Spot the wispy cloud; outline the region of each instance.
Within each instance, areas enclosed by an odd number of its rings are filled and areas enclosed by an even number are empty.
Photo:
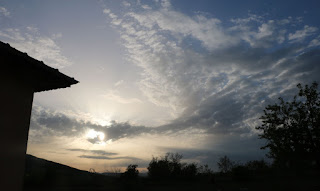
[[[110,156],[117,155],[117,153],[109,152],[107,152],[103,150],[94,150],[78,149],[66,149],[69,151],[78,152],[82,152],[95,154],[105,156]]]
[[[142,101],[136,98],[129,98],[121,97],[118,92],[114,90],[109,90],[111,91],[107,91],[109,92],[103,95],[102,96],[107,99],[123,104],[141,103],[142,103]],[[121,85],[122,82],[120,81],[116,83],[115,86],[117,86]]]
[[[122,159],[129,160],[141,160],[141,159],[133,157],[123,156],[125,157],[113,157],[101,156],[85,155],[81,155],[77,157],[82,158],[93,159],[97,159],[102,160],[100,159],[107,160],[118,160]]]
[[[319,28],[308,26],[309,25],[305,25],[303,29],[295,31],[294,33],[290,33],[288,37],[288,39],[292,42],[300,42],[302,41],[307,37],[313,34],[315,34],[315,33],[318,29]]]
[[[13,28],[0,29],[0,39],[3,41],[9,43],[13,47],[20,51],[28,53],[32,57],[39,60],[44,61],[44,63],[51,66],[55,68],[61,68],[72,65],[72,62],[68,58],[63,55],[59,46],[55,41],[56,37],[51,38],[46,36],[41,35],[39,31],[36,27],[29,26],[23,29]]]
[[[255,127],[259,125],[259,119],[265,106],[276,101],[279,96],[289,98],[296,92],[295,85],[299,83],[309,83],[315,80],[320,82],[319,69],[320,41],[319,32],[316,27],[303,24],[303,19],[289,17],[276,19],[252,14],[242,18],[234,18],[227,21],[202,13],[187,15],[175,9],[169,1],[159,1],[155,4],[149,3],[141,4],[130,1],[122,4],[121,12],[113,10],[111,6],[103,10],[111,26],[119,32],[127,61],[141,68],[141,79],[138,84],[141,91],[148,100],[157,106],[165,107],[172,116],[173,120],[164,125],[151,128],[143,125],[134,125],[129,122],[113,122],[105,126],[96,124],[89,120],[84,120],[80,117],[41,109],[33,111],[33,117],[31,122],[30,141],[51,135],[75,137],[83,136],[90,129],[106,134],[103,141],[111,140],[121,142],[122,139],[155,135],[166,135],[173,137],[181,134],[191,136],[202,135],[200,142],[208,148],[222,147],[208,154],[205,150],[193,150],[189,153],[181,148],[165,149],[169,151],[185,152],[188,158],[200,158],[205,156],[212,156],[222,152],[236,153],[244,148],[255,153],[260,143],[257,138]],[[19,30],[15,29],[7,29],[10,31],[2,30],[0,36],[19,42],[38,42],[39,37],[35,35],[28,36]],[[105,98],[123,104],[139,104],[143,101],[132,97],[115,90],[104,93]],[[90,151],[79,149],[69,151],[82,152],[79,157],[84,158],[113,160],[118,156],[106,151]],[[124,85],[124,81],[119,81],[113,85],[114,90]],[[89,139],[88,142],[95,144],[102,140]],[[29,33],[39,33],[39,31],[30,28]]]
[[[119,13],[115,10],[108,9],[104,11],[113,27],[117,29],[121,36],[123,45],[127,51],[127,60],[143,69],[143,78],[140,82],[140,89],[151,102],[159,106],[167,107],[175,118],[172,122],[160,128],[173,130],[190,128],[204,130],[208,133],[228,135],[237,134],[244,136],[253,136],[256,132],[253,128],[259,124],[259,117],[265,105],[274,101],[276,97],[292,95],[296,84],[300,82],[307,83],[320,78],[316,75],[320,70],[318,63],[319,47],[317,27],[307,26],[301,27],[302,23],[301,19],[289,17],[277,19],[269,19],[265,16],[261,16],[250,14],[245,18],[235,18],[230,21],[225,21],[200,13],[196,13],[192,16],[176,11],[169,1],[160,1],[158,6],[149,6],[153,9],[146,9],[139,4],[135,5],[137,9],[129,9],[125,12]]]
[[[318,63],[320,59],[319,36],[312,27],[303,27],[307,32],[298,32],[302,27],[297,25],[298,30],[289,29],[292,23],[296,23],[295,19],[289,18],[274,20],[266,19],[260,16],[250,15],[246,18],[236,18],[230,21],[231,26],[224,27],[219,19],[199,14],[188,16],[174,10],[168,1],[163,3],[156,10],[146,10],[142,8],[135,12],[130,11],[126,13],[117,15],[109,9],[104,9],[104,13],[108,16],[112,25],[118,29],[121,35],[123,45],[127,51],[127,59],[134,64],[143,69],[142,79],[139,83],[140,89],[151,102],[159,106],[167,107],[175,118],[167,124],[153,128],[142,125],[133,125],[128,122],[113,122],[106,126],[97,125],[89,121],[83,121],[62,113],[55,113],[38,110],[33,111],[32,128],[39,128],[44,133],[53,133],[71,136],[80,136],[90,129],[106,134],[103,141],[115,141],[128,137],[140,136],[144,134],[170,133],[174,134],[185,130],[217,136],[231,136],[250,137],[256,135],[255,127],[259,125],[259,118],[266,105],[275,101],[281,95],[287,98],[295,92],[295,85],[300,82],[305,83],[320,79],[318,74],[320,70]],[[108,99],[124,104],[141,103],[140,99],[123,97],[120,93],[115,90],[107,92],[104,96]],[[224,35],[217,42],[213,41],[209,45],[205,44],[215,31]],[[26,38],[18,31],[13,29],[11,33],[22,40]],[[122,19],[121,24],[116,24],[112,21]],[[102,141],[93,139],[88,141],[95,143]],[[304,37],[297,34],[307,34],[308,38]],[[294,42],[294,39],[305,39],[298,42]],[[124,82],[120,81],[115,86],[119,86]],[[235,39],[234,43],[229,41]]]
[[[68,151],[77,152],[88,153],[93,154],[95,155],[81,155],[77,157],[82,158],[92,159],[105,160],[122,160],[120,159],[127,160],[132,160],[137,161],[142,159],[140,159],[135,157],[123,156],[119,156],[118,153],[108,152],[107,152],[103,150],[95,150],[77,149],[67,149]]]

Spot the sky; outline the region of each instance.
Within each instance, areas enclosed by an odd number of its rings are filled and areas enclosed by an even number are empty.
[[[259,132],[254,128],[261,124],[260,118],[266,105],[276,103],[279,96],[289,100],[297,91],[297,83],[308,84],[314,81],[320,81],[320,14],[319,10],[320,2],[316,0],[296,1],[261,1],[245,0],[241,1],[185,0],[110,0],[90,1],[78,0],[62,1],[34,0],[24,1],[12,0],[8,1],[0,0],[0,40],[9,44],[13,47],[78,80],[80,83],[69,88],[36,93],[34,97],[30,127],[27,153],[84,170],[94,169],[98,172],[112,171],[123,169],[130,164],[138,164],[141,171],[145,171],[152,157],[161,156],[168,152],[178,152],[184,156],[184,162],[195,162],[199,164],[207,164],[215,170],[218,158],[226,155],[237,163],[265,158],[266,151],[259,149],[267,142],[258,138]]]

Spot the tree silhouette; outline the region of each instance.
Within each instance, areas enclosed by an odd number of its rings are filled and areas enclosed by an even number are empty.
[[[157,157],[153,157],[148,167],[148,173],[150,177],[166,178],[171,177],[177,177],[181,175],[181,173],[183,166],[181,163],[182,155],[177,153],[166,153],[166,155],[159,158]]]
[[[166,155],[159,158],[157,157],[153,157],[149,164],[148,168],[148,173],[149,177],[154,178],[166,179],[170,178],[171,180],[178,179],[192,179],[199,175],[200,176],[211,176],[213,172],[212,171],[207,165],[202,166],[195,163],[181,163],[182,155],[178,153],[166,153]]]
[[[261,149],[269,149],[268,157],[273,158],[275,163],[283,167],[305,167],[314,163],[319,167],[320,163],[319,157],[320,149],[320,100],[317,83],[313,82],[311,86],[306,85],[303,87],[300,83],[297,86],[299,90],[298,94],[294,96],[293,101],[289,102],[280,97],[280,104],[268,105],[264,111],[264,115],[260,118],[262,121],[262,125],[255,128],[261,131],[260,138],[267,140],[267,144]]]
[[[234,162],[233,162],[226,156],[222,157],[221,157],[217,163],[218,167],[220,171],[220,172],[225,173],[229,172],[234,166]]]
[[[139,173],[139,171],[137,169],[138,165],[130,164],[127,168],[123,175],[124,178],[129,179],[136,179],[138,177]]]

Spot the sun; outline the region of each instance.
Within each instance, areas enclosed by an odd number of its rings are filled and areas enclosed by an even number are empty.
[[[103,141],[105,137],[105,134],[104,133],[99,131],[95,131],[94,129],[90,129],[86,134],[86,137],[90,139],[94,139],[97,138],[101,141]]]

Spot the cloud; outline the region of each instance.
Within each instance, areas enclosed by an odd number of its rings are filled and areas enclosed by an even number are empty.
[[[107,160],[117,160],[121,159],[130,160],[141,160],[141,159],[133,157],[123,156],[125,157],[115,157],[99,156],[85,155],[81,155],[77,157],[82,158],[93,159],[97,159],[102,160],[100,159]]]
[[[124,80],[121,80],[117,82],[113,85],[116,87],[120,86],[125,83]]]
[[[288,38],[291,42],[300,42],[302,41],[307,37],[313,34],[315,34],[315,33],[318,29],[318,28],[306,25],[305,25],[303,29],[295,31],[294,33],[289,33]]]
[[[110,20],[111,24],[119,30],[123,45],[127,51],[127,59],[142,69],[142,79],[139,83],[139,88],[148,99],[157,106],[166,107],[173,117],[167,124],[153,128],[142,125],[133,125],[129,122],[120,122],[112,121],[110,125],[103,126],[63,113],[50,112],[42,109],[34,111],[30,129],[37,129],[45,135],[83,136],[92,129],[104,135],[103,139],[98,136],[86,139],[93,144],[109,141],[116,141],[123,138],[142,136],[148,134],[177,134],[184,132],[204,134],[219,137],[237,136],[249,139],[253,137],[257,138],[255,127],[259,125],[259,119],[265,106],[276,101],[277,97],[282,96],[287,98],[295,94],[295,85],[300,82],[307,83],[316,80],[320,80],[318,75],[320,68],[318,64],[320,60],[319,56],[320,50],[317,44],[316,40],[309,42],[305,40],[298,43],[292,42],[286,38],[289,34],[296,34],[290,31],[288,25],[294,22],[292,18],[288,18],[277,20],[271,20],[260,16],[250,15],[246,18],[235,18],[230,21],[231,26],[225,27],[222,20],[201,14],[189,16],[176,11],[171,6],[160,4],[161,6],[152,10],[143,10],[134,12],[130,10],[126,13],[117,15],[110,9],[103,10]],[[121,97],[117,91],[110,91],[104,97],[124,104],[141,103],[139,99]],[[215,32],[222,35],[217,41],[206,44]],[[123,20],[118,24],[113,22],[118,19]],[[123,82],[119,81],[115,86],[120,86]],[[19,38],[20,31],[16,31]]]
[[[123,1],[122,4],[127,7],[130,7],[131,5],[129,2],[125,1]]]
[[[104,98],[117,102],[123,104],[142,103],[142,101],[136,98],[125,98],[120,96],[118,92],[114,90],[110,90],[109,92],[103,95]],[[123,82],[120,81],[116,83],[115,86],[118,86],[122,84]]]
[[[78,115],[73,116],[67,113],[59,112],[55,112],[38,106],[34,106],[32,112],[30,125],[29,142],[49,141],[45,138],[50,137],[60,137],[64,136],[71,137],[83,137],[89,142],[93,144],[99,144],[105,142],[112,141],[116,141],[122,138],[131,137],[137,136],[146,133],[152,133],[153,129],[148,127],[131,125],[131,124],[127,122],[122,123],[115,122],[117,121],[112,121],[110,125],[102,126],[103,125],[94,124],[93,122]],[[97,132],[99,133],[103,133],[104,137],[97,136],[93,137],[87,135],[91,131]],[[100,151],[90,151],[97,154]],[[85,150],[72,150],[75,151],[81,151],[85,152]]]
[[[9,17],[10,16],[10,12],[4,7],[0,7],[0,14],[4,15],[5,17]]]
[[[320,35],[316,38],[315,38],[312,40],[311,41],[308,46],[309,47],[315,47],[320,46]]]
[[[17,28],[12,28],[0,29],[0,39],[3,41],[9,43],[13,47],[20,51],[28,53],[28,55],[34,58],[42,61],[46,64],[52,67],[57,68],[61,68],[72,65],[72,62],[61,53],[61,49],[54,40],[59,36],[55,35],[54,34],[53,38],[41,35],[39,31],[36,27],[29,26],[21,30]]]
[[[49,111],[42,109],[34,110],[30,128],[40,130],[31,134],[39,135],[40,131],[43,135],[84,136],[91,129],[105,136],[87,137],[87,141],[96,144],[108,141],[116,141],[123,138],[139,136],[146,134],[176,134],[187,131],[217,136],[237,136],[249,138],[256,135],[255,127],[259,125],[259,119],[265,106],[276,101],[278,96],[289,97],[294,94],[295,86],[298,82],[307,83],[319,79],[320,68],[318,64],[320,51],[316,41],[293,43],[279,38],[291,34],[286,27],[293,20],[268,20],[251,14],[248,18],[235,19],[230,22],[235,24],[230,27],[223,27],[220,20],[215,18],[208,18],[203,15],[188,16],[173,10],[170,6],[165,9],[161,6],[158,10],[149,10],[136,13],[130,12],[123,15],[115,15],[109,8],[103,11],[112,19],[122,19],[121,25],[116,25],[121,32],[123,46],[128,50],[127,59],[143,69],[142,79],[139,83],[140,89],[151,102],[159,106],[168,108],[173,117],[171,121],[164,125],[153,128],[142,125],[133,125],[128,122],[120,122],[112,121],[110,125],[102,126],[76,116],[72,116],[68,114]],[[222,31],[225,36],[221,40],[225,45],[214,49],[203,43],[206,36],[210,37],[211,31],[216,29]],[[104,94],[105,98],[124,104],[142,103],[140,99],[123,97],[115,90]],[[177,21],[170,21],[168,15],[176,15],[187,24],[179,25]],[[12,30],[10,34],[15,34],[16,38],[24,39],[19,30]],[[228,38],[233,35],[237,40],[230,44]],[[202,37],[196,36],[205,30],[209,32]],[[243,35],[246,31],[250,36],[247,40]],[[210,26],[204,26],[208,22],[214,23]],[[123,82],[119,81],[115,86],[120,86]],[[190,45],[188,41],[195,43]],[[313,48],[310,49],[310,42]],[[194,30],[194,26],[199,28]]]
[[[135,157],[123,156],[117,156],[118,154],[119,153],[107,152],[103,150],[95,150],[77,149],[66,149],[66,150],[74,152],[78,152],[94,154],[92,155],[81,155],[77,157],[82,158],[92,159],[105,160],[121,160],[121,159],[125,160],[129,160],[140,161],[141,159]]]
[[[291,17],[276,19],[269,19],[265,16],[261,16],[250,14],[244,18],[234,18],[229,21],[225,21],[202,13],[196,13],[190,16],[175,10],[169,1],[161,1],[159,6],[151,6],[153,10],[139,9],[129,9],[125,12],[116,14],[114,10],[108,10],[109,22],[120,32],[123,47],[127,50],[126,57],[128,61],[142,69],[142,79],[139,83],[140,89],[149,100],[157,106],[166,107],[174,119],[170,123],[156,128],[155,132],[169,131],[174,133],[187,129],[193,129],[213,135],[230,136],[238,135],[244,137],[256,136],[255,126],[259,125],[259,119],[265,106],[276,101],[278,96],[289,97],[295,93],[295,84],[300,83],[309,83],[314,80],[319,81],[317,74],[320,68],[316,63],[320,62],[318,38],[314,38],[310,43],[306,38],[312,35],[318,36],[316,27],[305,25],[303,29],[298,28],[302,25],[301,19]],[[118,25],[113,24],[115,18],[123,20]]]
[[[320,49],[318,30],[314,27],[305,25],[301,30],[302,21],[291,17],[276,19],[251,14],[243,18],[234,18],[230,21],[226,21],[201,13],[186,15],[174,9],[169,1],[158,1],[158,6],[147,4],[153,9],[143,9],[140,3],[135,11],[133,2],[125,12],[119,12],[110,8],[102,10],[112,26],[119,31],[122,45],[126,51],[125,56],[129,62],[141,68],[141,79],[138,84],[141,91],[155,106],[165,107],[172,116],[172,120],[164,125],[152,128],[141,125],[134,125],[129,122],[118,122],[114,121],[109,125],[104,126],[95,124],[88,120],[62,113],[48,111],[41,109],[33,113],[31,129],[40,129],[31,133],[35,135],[84,136],[90,129],[104,133],[104,142],[109,140],[116,141],[121,139],[149,135],[162,135],[173,136],[181,134],[189,136],[202,135],[209,137],[199,140],[206,148],[214,148],[211,152],[203,150],[191,150],[187,158],[196,158],[205,162],[214,157],[223,153],[231,153],[240,159],[249,154],[252,158],[261,156],[255,155],[262,143],[258,141],[256,128],[260,123],[259,118],[262,114],[264,107],[277,101],[277,97],[291,98],[297,91],[296,84],[301,83],[306,84],[315,80],[320,81],[319,73]],[[125,104],[142,102],[134,98],[125,97],[115,90],[106,93],[106,98]],[[114,159],[112,156],[78,150],[84,153],[81,158]],[[17,38],[26,39],[19,31],[11,31]],[[101,142],[100,138],[86,139],[93,144]],[[120,81],[114,87],[120,86],[124,82]],[[174,147],[172,151],[183,151]],[[203,159],[207,155],[211,157]]]
[[[150,6],[146,5],[144,5],[140,6],[144,9],[148,10],[152,9]]]
[[[65,150],[76,152],[82,152],[95,154],[103,156],[110,156],[117,155],[117,153],[109,152],[107,152],[103,150],[94,150],[78,149],[67,149]]]

